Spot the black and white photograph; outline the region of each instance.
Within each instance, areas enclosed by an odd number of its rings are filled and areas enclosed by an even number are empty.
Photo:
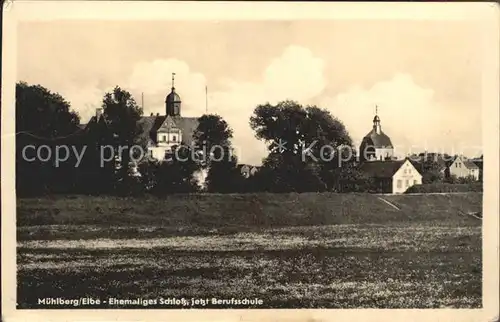
[[[484,35],[488,26],[498,26],[495,7],[484,4],[461,10],[455,19],[391,17],[362,16],[340,19],[338,13],[312,18],[305,3],[275,3],[276,19],[265,9],[237,17],[249,4],[225,3],[236,15],[229,18],[210,13],[211,3],[144,3],[141,19],[121,18],[109,8],[122,6],[120,2],[107,3],[108,19],[97,3],[82,4],[89,16],[74,18],[55,11],[52,19],[37,12],[45,2],[14,1],[3,15],[16,14],[13,78],[2,77],[2,221],[9,217],[15,266],[14,310],[68,310],[315,309],[484,309],[490,288],[498,288],[498,276],[488,277],[498,263],[498,195],[498,98],[489,94],[486,80],[498,81],[498,65],[492,65],[486,78],[487,57],[498,58],[497,45]],[[335,3],[315,4],[316,10],[328,12]],[[498,312],[498,304],[489,303],[489,312]],[[184,18],[198,6],[196,18]],[[141,4],[123,2],[123,9]],[[89,13],[94,4],[97,18]]]

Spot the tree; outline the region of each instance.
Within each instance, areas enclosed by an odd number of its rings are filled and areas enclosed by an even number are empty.
[[[111,144],[114,148],[114,155],[119,159],[120,167],[117,176],[118,184],[122,186],[129,184],[130,174],[130,152],[141,132],[138,122],[143,113],[142,108],[138,106],[131,94],[127,91],[122,89],[117,85],[112,92],[105,93],[102,104],[103,113],[107,126],[108,136],[113,138]]]
[[[203,159],[200,164],[203,168],[208,169],[208,173],[205,182],[208,191],[213,192],[233,192],[238,189],[238,180],[242,178],[237,169],[237,160],[231,142],[233,135],[233,131],[225,120],[220,115],[203,115],[198,120],[198,125],[194,134],[194,139],[198,154],[203,155]]]
[[[269,154],[264,161],[263,167],[272,179],[274,188],[269,187],[269,181],[262,186],[267,185],[266,189],[288,191],[320,191],[332,189],[340,179],[337,174],[342,170],[333,171],[343,166],[342,162],[346,163],[355,161],[352,151],[352,140],[342,122],[333,116],[326,110],[313,106],[304,106],[292,101],[283,101],[276,105],[266,104],[257,106],[250,120],[250,126],[256,133],[257,138],[265,141],[268,146]],[[347,152],[352,153],[349,159],[340,158]]]
[[[78,125],[80,121],[79,115],[75,112],[70,110],[70,105],[59,93],[54,93],[40,85],[29,85],[25,82],[20,82],[16,84],[16,132],[23,132],[31,135],[48,139],[53,139],[66,136],[73,134],[79,129]]]
[[[34,195],[43,193],[66,192],[75,189],[78,171],[75,167],[76,161],[73,154],[69,154],[67,160],[56,162],[55,157],[56,149],[62,153],[63,149],[77,146],[80,130],[78,126],[80,121],[78,114],[70,109],[70,105],[59,93],[54,93],[40,85],[29,85],[24,82],[18,82],[16,86],[16,190],[19,195]],[[44,153],[37,156],[35,151],[43,151]]]
[[[183,145],[173,147],[172,152],[164,162],[160,162],[154,161],[144,162],[139,165],[139,172],[142,174],[140,180],[145,190],[157,195],[162,195],[172,193],[185,193],[197,191],[198,186],[194,177],[194,173],[198,168],[198,164],[193,157],[194,153],[191,147]]]
[[[205,185],[208,192],[229,193],[234,192],[238,192],[241,188],[243,178],[237,167],[237,159],[230,146],[225,146],[218,149],[214,150],[211,160],[207,176],[205,180]]]

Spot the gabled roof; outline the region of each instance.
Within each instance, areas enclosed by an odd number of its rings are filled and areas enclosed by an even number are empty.
[[[453,163],[458,159],[460,159],[464,165],[467,169],[479,169],[479,167],[471,160],[464,157],[458,156],[453,159]]]
[[[167,132],[171,129],[178,128],[178,127],[172,116],[166,116],[163,122],[157,130],[158,132],[163,131]]]
[[[407,160],[390,160],[388,161],[369,161],[361,163],[359,166],[364,175],[375,178],[392,178],[394,175],[401,167]]]
[[[165,116],[143,116],[138,122],[141,128],[141,132],[139,140],[146,142],[150,140],[157,144],[157,138],[156,134],[158,130],[164,123],[167,117]],[[192,142],[192,136],[198,125],[198,117],[188,117],[168,116],[178,129],[179,128],[182,132],[183,142],[189,146]]]
[[[102,124],[107,125],[110,123],[108,119],[106,118],[104,114],[98,117],[96,116],[92,116],[88,122],[87,124],[80,124],[79,127],[86,131],[91,129],[91,128],[97,124]]]
[[[483,159],[481,158],[478,158],[470,160],[471,161],[479,168],[482,169],[483,167]]]
[[[466,168],[471,169],[479,169],[479,168],[473,161],[469,160],[462,160],[462,161]]]

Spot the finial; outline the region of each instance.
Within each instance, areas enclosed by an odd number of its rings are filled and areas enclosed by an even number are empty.
[[[172,73],[172,89],[175,89],[174,83],[175,79],[175,73]]]
[[[375,106],[376,111],[375,114],[378,115],[378,105]]]

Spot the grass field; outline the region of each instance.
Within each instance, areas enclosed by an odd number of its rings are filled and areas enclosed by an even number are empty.
[[[70,196],[39,199],[19,199],[17,208],[18,270],[18,308],[37,308],[38,298],[57,297],[67,298],[90,297],[105,300],[111,297],[120,298],[166,299],[171,298],[260,298],[264,304],[255,308],[360,308],[429,308],[444,307],[481,308],[481,220],[466,214],[482,210],[482,193],[438,195],[386,195],[310,193],[306,194],[176,195],[160,198],[125,199],[108,197]],[[100,307],[140,307],[103,304]],[[158,305],[162,308],[173,308],[178,306]]]

